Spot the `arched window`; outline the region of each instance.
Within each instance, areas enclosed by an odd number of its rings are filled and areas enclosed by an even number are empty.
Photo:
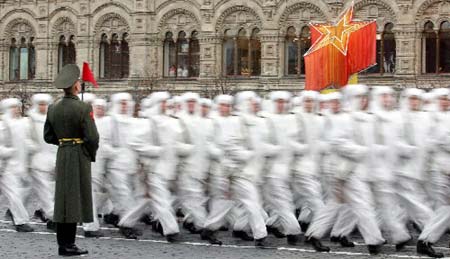
[[[441,23],[439,33],[439,73],[450,73],[450,23],[449,21],[445,21]]]
[[[305,70],[304,55],[308,50],[311,46],[311,40],[310,31],[308,26],[304,26],[298,36],[294,27],[289,27],[286,34],[285,45],[285,75],[295,75],[299,76],[305,74]]]
[[[236,35],[233,35],[230,30],[225,31],[223,42],[223,69],[224,75],[231,76],[259,76],[261,73],[261,45],[259,37],[259,29],[256,28],[249,32],[242,28],[238,31]]]
[[[22,80],[26,80],[33,79],[35,74],[35,68],[36,64],[35,60],[35,50],[33,42],[35,38],[31,37],[27,42],[26,38],[22,37],[18,43],[14,37],[11,41],[10,50],[10,70],[10,81]]]
[[[102,34],[100,45],[100,77],[103,79],[118,79],[127,78],[129,75],[129,54],[128,35],[129,34],[125,33],[121,35],[114,33],[109,41],[107,34]]]
[[[199,76],[200,56],[200,46],[198,38],[198,32],[195,31],[191,33],[190,37],[183,31],[178,33],[176,41],[173,38],[173,32],[167,32],[164,42],[164,77],[183,78],[191,78]]]
[[[396,47],[395,36],[393,32],[394,25],[391,23],[387,23],[384,28],[383,32],[377,36],[376,49],[377,53],[376,54],[376,65],[367,70],[366,73],[375,74],[382,74],[386,73],[391,74],[395,73],[396,57]]]
[[[66,65],[67,64],[75,64],[76,62],[76,52],[74,40],[74,35],[70,36],[69,40],[66,40],[65,36],[61,36],[59,41],[58,48],[58,71],[62,69],[62,67]]]

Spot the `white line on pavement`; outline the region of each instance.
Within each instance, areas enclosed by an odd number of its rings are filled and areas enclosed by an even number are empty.
[[[191,242],[180,242],[179,244],[194,246],[213,247],[231,248],[238,249],[260,249],[253,246],[226,245],[219,246],[217,245],[212,245],[207,243]],[[153,243],[160,243],[169,244],[167,241],[159,240],[142,239],[134,240],[122,238],[110,237],[101,237],[100,240],[128,241],[146,242]],[[265,249],[274,249],[280,251],[293,251],[307,253],[318,253],[314,250],[308,249],[295,248],[285,247],[269,247]],[[352,252],[336,251],[332,251],[327,254],[341,255],[354,256],[370,256],[366,253]],[[379,255],[395,258],[428,258],[430,257],[420,256],[405,255],[395,254],[381,254]],[[46,232],[30,232],[31,234],[46,235],[56,235],[56,233]],[[0,232],[6,232],[10,233],[18,231],[11,229],[0,229]],[[78,238],[84,239],[84,236],[77,235],[77,239]]]

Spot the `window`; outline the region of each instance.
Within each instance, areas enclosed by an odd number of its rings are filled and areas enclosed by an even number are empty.
[[[391,23],[387,23],[384,28],[383,32],[377,36],[376,49],[376,65],[368,69],[365,73],[374,74],[391,74],[395,73],[396,55],[396,47],[395,36],[392,30],[394,25]]]
[[[450,73],[450,21],[445,21],[440,24],[438,31],[434,30],[434,25],[431,21],[427,21],[424,26],[424,30],[422,34],[422,73]]]
[[[70,36],[69,40],[66,40],[65,36],[61,36],[60,39],[58,46],[58,71],[60,71],[65,65],[70,64],[75,64],[76,62],[76,52],[74,40],[74,35]]]
[[[14,37],[11,41],[10,50],[10,63],[9,76],[11,81],[22,80],[26,80],[33,79],[35,75],[36,59],[35,49],[33,43],[34,39],[32,36],[27,42],[26,38],[22,37],[18,43]]]
[[[164,76],[174,78],[191,78],[199,76],[200,56],[200,46],[198,38],[198,32],[195,31],[191,33],[190,37],[182,30],[178,35],[176,42],[173,38],[173,32],[167,32],[164,42]]]
[[[450,73],[450,21],[446,21],[441,24],[439,32],[439,73]]]
[[[259,76],[261,73],[261,43],[259,37],[259,29],[255,28],[249,33],[244,29],[240,29],[236,35],[233,35],[230,30],[225,31],[223,42],[223,73],[227,76]]]
[[[308,26],[304,26],[298,36],[294,27],[289,27],[286,34],[285,43],[285,75],[295,75],[299,76],[305,74],[305,68],[304,55],[308,50],[311,46],[311,42],[310,31]]]
[[[118,79],[127,78],[129,75],[129,54],[128,35],[129,34],[125,33],[119,37],[119,34],[113,33],[110,40],[106,34],[102,35],[100,43],[100,65],[99,63],[100,71],[100,78],[105,79]]]

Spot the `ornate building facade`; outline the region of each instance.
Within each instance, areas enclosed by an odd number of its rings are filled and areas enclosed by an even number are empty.
[[[100,91],[135,90],[140,87],[151,88],[155,86],[173,91],[195,90],[203,92],[205,88],[236,89],[251,89],[263,92],[276,89],[301,90],[304,86],[304,68],[303,55],[311,45],[310,32],[307,26],[310,22],[325,22],[335,20],[343,10],[351,4],[351,0],[123,0],[0,0],[0,86],[6,88],[21,85],[40,91],[51,91],[51,85],[58,71],[64,64],[89,62],[101,86]],[[359,78],[360,82],[372,85],[389,85],[397,88],[412,87],[430,88],[450,86],[450,0],[355,0],[355,19],[376,20],[378,29],[377,42],[377,65],[362,73]]]

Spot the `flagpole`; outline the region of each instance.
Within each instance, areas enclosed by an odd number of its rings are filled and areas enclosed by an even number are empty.
[[[84,101],[84,97],[85,87],[85,82],[84,82],[80,85],[82,86],[81,93],[81,101]]]

